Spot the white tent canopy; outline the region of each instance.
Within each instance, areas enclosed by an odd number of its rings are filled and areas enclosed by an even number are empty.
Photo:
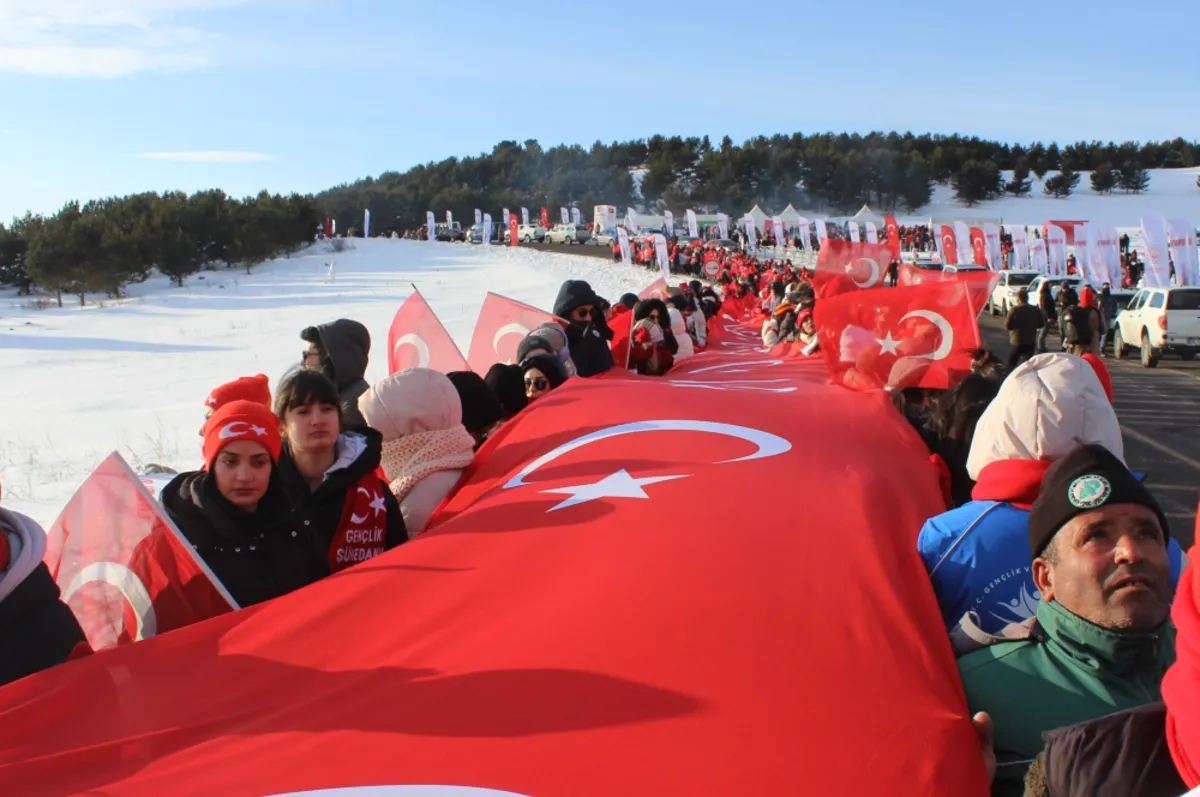
[[[874,223],[878,227],[882,227],[885,223],[884,219],[873,212],[868,205],[864,205],[851,219],[860,225],[863,225],[868,222]]]
[[[746,215],[752,217],[757,228],[761,228],[765,226],[765,221],[769,218],[765,212],[756,204]]]
[[[779,214],[781,221],[783,221],[785,225],[794,225],[799,224],[800,219],[802,218],[799,212],[794,208],[792,204],[789,204],[786,209]]]

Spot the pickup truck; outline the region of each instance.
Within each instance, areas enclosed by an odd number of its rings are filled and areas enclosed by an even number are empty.
[[[1191,361],[1200,350],[1200,288],[1182,287],[1161,288],[1143,288],[1138,290],[1125,308],[1117,316],[1113,340],[1114,357],[1121,359],[1129,349],[1139,349],[1142,367],[1152,368],[1156,366],[1160,357],[1165,354],[1174,354]]]

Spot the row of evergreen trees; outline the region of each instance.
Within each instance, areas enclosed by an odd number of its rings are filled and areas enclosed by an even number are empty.
[[[1091,170],[1113,175],[1111,186],[1102,175],[1095,191],[1144,191],[1149,182],[1146,169],[1195,166],[1198,145],[1183,139],[1144,143],[1080,142],[1062,147],[1055,144],[1012,145],[970,137],[890,133],[757,136],[738,146],[728,136],[715,145],[709,138],[654,136],[646,140],[542,148],[538,141],[506,141],[479,157],[449,159],[336,187],[317,196],[320,208],[337,219],[339,230],[359,225],[363,208],[372,209],[373,225],[381,229],[417,227],[424,223],[425,211],[451,209],[457,218],[471,218],[474,208],[578,206],[588,211],[596,204],[632,205],[636,196],[629,170],[642,168],[641,202],[651,208],[741,211],[755,204],[778,211],[790,203],[815,209],[853,212],[866,202],[880,210],[916,212],[930,201],[934,183],[953,185],[958,199],[968,205],[1007,193],[1022,197],[1031,192],[1031,174],[1042,180],[1051,171],[1063,171],[1045,182],[1047,195],[1068,196],[1079,182],[1078,171]],[[1001,178],[1004,171],[1014,171],[1011,181]]]
[[[261,194],[241,200],[229,197],[218,189],[187,195],[183,193],[147,193],[87,202],[70,201],[52,216],[45,217],[29,214],[6,227],[0,223],[0,283],[15,285],[26,295],[34,285],[55,294],[59,307],[64,293],[77,295],[83,305],[88,293],[103,292],[116,299],[127,285],[147,278],[153,268],[183,286],[187,277],[215,262],[246,267],[248,273],[254,265],[281,254],[293,252],[312,242],[318,230],[319,216],[312,196]]]

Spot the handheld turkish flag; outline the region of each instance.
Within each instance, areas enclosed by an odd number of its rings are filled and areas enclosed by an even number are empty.
[[[515,361],[517,349],[522,339],[534,328],[542,324],[559,321],[554,315],[500,295],[489,292],[486,296],[476,323],[468,354],[468,363],[473,371],[484,375],[496,362],[509,363]]]
[[[47,550],[44,560],[84,631],[90,646],[97,651],[150,637],[237,609],[237,604],[193,550],[119,454],[114,452],[84,481],[47,534]]]
[[[429,368],[445,373],[467,370],[467,364],[447,331],[416,287],[398,310],[389,329],[388,346],[388,361],[389,375],[413,367]]]
[[[889,215],[885,217],[886,236],[887,244],[894,260],[900,260],[902,247],[899,231],[899,226],[894,216]]]
[[[974,264],[987,267],[988,263],[986,238],[981,227],[971,227],[970,231]]]
[[[814,316],[821,348],[831,377],[835,382],[857,390],[917,388],[949,389],[970,372],[973,351],[982,345],[975,311],[971,306],[967,284],[957,281],[946,281],[893,289],[857,292],[818,301]]]
[[[944,509],[936,471],[919,437],[880,394],[854,394],[829,384],[817,358],[784,359],[748,352],[735,355],[697,354],[677,378],[570,379],[507,422],[481,449],[448,518],[404,546],[280,598],[147,642],[69,663],[0,688],[0,778],[5,794],[208,795],[247,797],[326,789],[401,796],[506,793],[539,797],[691,797],[695,795],[986,796],[988,789],[979,747],[935,598],[913,541],[922,521]],[[762,485],[802,485],[804,498],[781,520],[779,501],[762,500]]]
[[[822,244],[813,276],[813,286],[818,297],[825,298],[844,293],[873,288],[882,287],[891,258],[890,251],[886,245],[837,240],[829,240]]]
[[[640,292],[638,296],[640,300],[655,299],[665,299],[669,287],[665,278],[660,277]]]
[[[950,225],[940,225],[940,249],[944,265],[958,265],[957,248],[957,242],[954,227]]]

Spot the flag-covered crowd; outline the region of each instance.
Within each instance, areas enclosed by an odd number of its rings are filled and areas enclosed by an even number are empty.
[[[148,612],[124,589],[138,616],[112,644],[163,633],[225,611],[273,600],[404,544],[432,527],[480,456],[497,455],[484,444],[506,424],[570,381],[668,375],[683,362],[726,344],[717,327],[744,323],[758,352],[822,362],[834,382],[856,391],[882,390],[924,442],[939,473],[946,511],[909,530],[939,606],[996,795],[1175,797],[1200,784],[1200,588],[1158,503],[1126,462],[1104,364],[1095,356],[1102,326],[1090,288],[1073,298],[1063,290],[1056,311],[1071,318],[1061,333],[1066,351],[1045,351],[1047,316],[1024,295],[1007,321],[1015,355],[1007,365],[982,348],[977,319],[995,279],[968,274],[893,288],[899,253],[892,245],[828,240],[813,270],[728,249],[701,249],[715,266],[712,282],[655,283],[640,296],[600,297],[584,280],[565,281],[550,313],[489,293],[465,359],[417,292],[400,308],[388,336],[389,377],[370,386],[364,379],[372,340],[364,325],[347,318],[301,330],[302,359],[272,391],[265,375],[242,377],[213,388],[199,417],[204,469],[178,475],[139,511],[166,515],[126,558],[153,610],[154,631],[142,627]],[[73,658],[107,655],[59,588],[77,577],[85,519],[66,511],[48,537],[31,519],[0,509],[0,683],[10,682]],[[702,390],[679,399],[704,401]]]

